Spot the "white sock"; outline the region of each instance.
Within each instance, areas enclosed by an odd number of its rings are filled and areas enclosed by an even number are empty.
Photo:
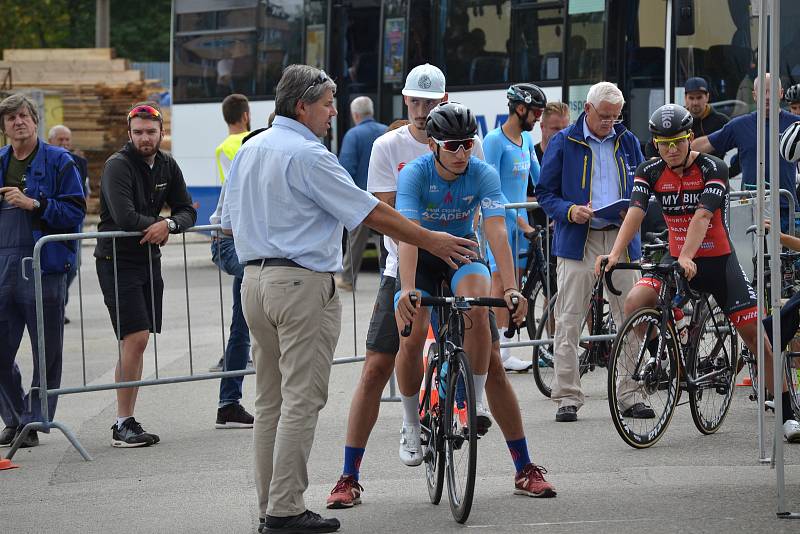
[[[117,417],[117,429],[121,429],[122,424],[128,419],[132,417],[133,416],[126,416],[122,417]]]
[[[476,404],[483,403],[484,392],[487,379],[487,374],[478,375],[477,373],[473,375],[474,380],[475,396],[476,400]]]
[[[509,347],[501,347],[500,350],[501,361],[505,362],[511,355]],[[500,343],[506,341],[505,334],[508,329],[505,327],[498,328]]]
[[[406,396],[401,393],[400,395],[403,407],[404,415],[403,420],[404,424],[418,427],[420,426],[419,411],[419,396],[417,395]]]

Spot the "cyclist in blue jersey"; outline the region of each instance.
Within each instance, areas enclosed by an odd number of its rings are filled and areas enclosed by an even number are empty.
[[[485,233],[495,252],[508,309],[515,296],[519,304],[511,319],[520,324],[527,313],[527,301],[519,293],[506,231],[504,201],[498,176],[493,167],[471,156],[477,125],[473,114],[460,103],[443,103],[430,112],[426,124],[431,154],[420,157],[405,166],[399,175],[396,204],[398,212],[426,228],[434,228],[459,236],[474,238],[473,223],[477,208],[481,208],[485,221]],[[402,400],[404,415],[399,454],[405,465],[415,466],[422,462],[418,397],[422,374],[421,356],[430,320],[429,309],[415,307],[410,298],[411,293],[434,295],[442,282],[447,282],[453,294],[463,296],[484,296],[489,294],[491,278],[487,266],[475,255],[472,261],[454,269],[412,245],[399,243],[399,273],[401,289],[396,296],[396,316],[399,330],[412,323],[411,336],[401,338],[395,366]],[[487,308],[477,307],[467,312],[464,348],[469,357],[474,378],[478,436],[485,432],[491,422],[483,401],[483,393],[488,371],[491,345]],[[530,461],[524,432],[520,425],[504,435],[516,468],[515,494],[537,497],[553,497],[557,493],[542,475],[547,471]],[[518,404],[510,403],[504,409],[515,409],[521,422]]]
[[[502,192],[507,203],[521,203],[527,201],[527,189],[530,182],[535,186],[538,182],[540,168],[530,132],[541,116],[547,103],[546,96],[537,85],[521,83],[510,86],[507,92],[509,116],[503,125],[488,133],[484,139],[485,162],[492,164],[499,174]],[[534,229],[528,223],[527,210],[506,210],[506,227],[512,254],[518,258],[528,252],[528,240],[521,235]],[[506,347],[501,349],[501,358],[505,369],[510,371],[527,372],[532,366],[532,362],[525,362],[511,355],[510,348]],[[503,286],[492,250],[488,249],[487,256],[492,276],[492,295],[498,297],[502,296]],[[495,309],[499,332],[503,334],[509,325],[509,315],[504,309]]]

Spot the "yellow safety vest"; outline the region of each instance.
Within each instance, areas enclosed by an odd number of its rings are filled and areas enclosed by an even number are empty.
[[[215,158],[218,174],[220,178],[220,182],[223,184],[226,178],[221,159],[221,154],[224,154],[228,161],[232,162],[241,145],[243,140],[250,132],[244,132],[242,133],[229,135],[215,150]]]

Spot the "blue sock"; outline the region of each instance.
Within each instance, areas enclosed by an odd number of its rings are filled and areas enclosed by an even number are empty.
[[[345,448],[343,475],[352,475],[357,481],[359,478],[359,473],[361,461],[365,451],[365,449],[345,446]]]
[[[512,457],[515,467],[517,473],[521,472],[526,465],[530,462],[526,438],[524,437],[520,439],[506,442]]]

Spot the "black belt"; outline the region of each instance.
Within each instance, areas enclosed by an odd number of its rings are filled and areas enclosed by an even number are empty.
[[[268,267],[287,267],[305,269],[314,272],[318,272],[307,268],[289,259],[283,258],[264,258],[262,259],[248,260],[245,265],[252,266],[250,265]],[[325,274],[336,274],[331,272]]]
[[[621,227],[611,224],[613,225],[608,225],[601,228],[596,228],[590,227],[590,230],[595,231],[607,231],[619,229]]]
[[[250,260],[245,264],[251,266],[253,265],[257,266],[286,267],[301,268],[305,269],[305,268],[292,260],[283,258],[265,258],[261,259]]]

